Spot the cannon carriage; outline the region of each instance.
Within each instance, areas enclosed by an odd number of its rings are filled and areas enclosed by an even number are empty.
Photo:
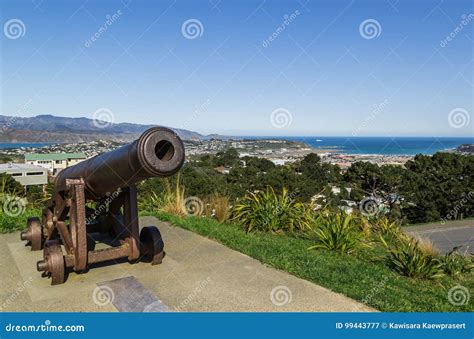
[[[133,263],[142,260],[151,262],[153,265],[161,263],[164,256],[164,244],[158,228],[154,226],[144,227],[139,233],[136,183],[151,177],[164,177],[173,175],[183,166],[185,156],[183,143],[176,133],[166,127],[155,127],[146,131],[135,141],[112,151],[98,155],[61,171],[56,177],[53,195],[44,209],[41,218],[35,217],[28,219],[26,230],[21,233],[21,240],[27,241],[33,251],[43,250],[43,259],[37,262],[37,270],[50,277],[52,285],[62,284],[65,280],[67,269],[80,273],[85,271],[90,264],[126,258]],[[100,249],[91,249],[88,245],[92,234],[97,232],[109,235],[112,239],[108,247]]]

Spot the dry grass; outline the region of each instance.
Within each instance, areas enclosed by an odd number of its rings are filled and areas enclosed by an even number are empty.
[[[439,251],[436,248],[431,240],[427,238],[422,237],[418,235],[413,236],[413,237],[417,242],[419,250],[425,255],[428,256],[435,257],[439,255]]]
[[[165,212],[180,216],[186,216],[185,201],[185,188],[181,185],[180,174],[178,173],[175,186],[173,189],[168,179],[165,182],[165,187],[163,207],[160,209]]]
[[[222,195],[218,193],[214,193],[210,198],[208,198],[205,204],[205,215],[216,218],[220,222],[225,222],[229,219],[231,212],[231,205],[229,197]]]

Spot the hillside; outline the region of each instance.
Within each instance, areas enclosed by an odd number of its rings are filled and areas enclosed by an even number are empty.
[[[95,120],[83,117],[78,118],[62,117],[50,115],[39,115],[35,117],[16,117],[0,115],[0,123],[1,129],[0,138],[0,142],[51,142],[68,143],[89,141],[104,140],[123,142],[127,142],[136,139],[138,135],[154,125],[148,125],[129,123],[116,123],[106,124],[105,128],[100,126],[105,124]],[[201,140],[210,138],[196,132],[184,129],[169,127],[177,132],[180,137],[185,140]],[[216,134],[211,137],[216,138]]]

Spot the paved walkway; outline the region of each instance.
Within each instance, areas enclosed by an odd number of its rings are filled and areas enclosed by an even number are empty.
[[[0,308],[5,311],[202,311],[269,311],[273,312],[286,311],[374,311],[353,300],[312,283],[266,266],[251,258],[206,238],[152,218],[140,218],[140,226],[158,225],[165,241],[166,256],[162,264],[155,266],[145,263],[131,264],[124,262],[117,264],[92,267],[87,274],[70,273],[65,285],[51,286],[48,278],[42,278],[35,268],[36,263],[42,256],[42,251],[32,252],[19,239],[19,233],[0,235],[0,270],[2,274],[2,283],[0,287]]]
[[[407,233],[417,235],[421,237],[430,239],[435,247],[437,249],[442,253],[449,253],[455,246],[458,252],[463,254],[468,253],[474,254],[474,220],[470,219],[471,220],[453,221],[444,224],[438,223],[434,223],[416,226],[410,226],[404,228]]]

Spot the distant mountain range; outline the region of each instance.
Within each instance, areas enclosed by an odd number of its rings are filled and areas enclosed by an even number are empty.
[[[0,142],[48,142],[69,143],[89,141],[106,140],[121,142],[128,142],[134,140],[145,130],[156,125],[148,125],[128,123],[107,123],[107,122],[83,117],[77,118],[53,116],[54,115],[39,115],[35,117],[17,117],[0,115]],[[204,140],[212,138],[219,139],[228,139],[229,137],[214,134],[207,136],[189,130],[170,127],[184,140]]]

